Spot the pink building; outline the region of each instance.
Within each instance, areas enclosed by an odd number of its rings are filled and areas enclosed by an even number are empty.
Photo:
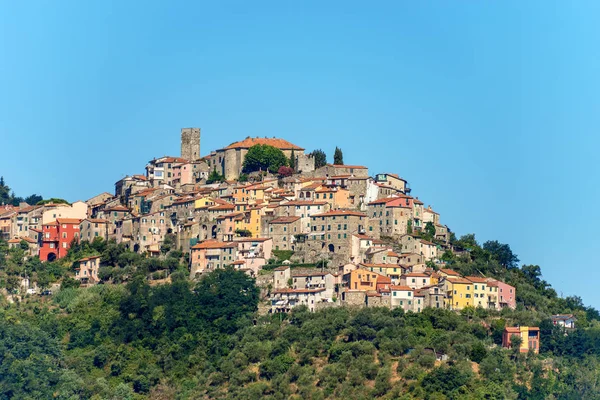
[[[512,309],[516,309],[516,289],[512,286],[505,283],[501,281],[496,281],[498,288],[498,302],[499,308],[503,308],[508,307]]]

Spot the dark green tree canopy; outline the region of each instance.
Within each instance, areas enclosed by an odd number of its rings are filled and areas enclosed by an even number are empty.
[[[334,165],[344,165],[343,156],[342,150],[340,148],[336,147],[335,149],[334,156]]]
[[[262,145],[258,144],[250,147],[245,157],[243,165],[243,173],[249,173],[257,171],[268,171],[272,173],[277,173],[277,172],[281,166],[289,166],[289,161],[283,152],[283,151],[273,146],[267,145]]]
[[[500,243],[497,241],[488,241],[483,244],[483,249],[491,253],[492,257],[496,259],[501,265],[507,268],[516,268],[519,262],[519,258],[513,253],[509,245]]]
[[[320,168],[326,165],[327,163],[327,157],[324,151],[320,150],[322,149],[317,149],[310,153],[310,155],[314,158],[315,164],[315,169]]]
[[[207,183],[210,184],[215,183],[222,182],[225,180],[224,176],[217,172],[216,167],[215,167],[207,179]]]

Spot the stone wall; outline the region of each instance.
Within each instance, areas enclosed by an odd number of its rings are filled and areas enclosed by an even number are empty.
[[[309,154],[310,155],[302,154],[303,153],[297,154],[295,153],[296,164],[295,164],[297,172],[301,172],[303,173],[310,172],[315,170],[315,161],[313,156]]]
[[[341,298],[342,304],[346,306],[355,306],[362,307],[366,305],[366,292],[360,291],[347,291],[342,293]]]
[[[181,128],[181,158],[183,158],[190,161],[194,161],[200,159],[200,137],[201,135],[200,128]]]

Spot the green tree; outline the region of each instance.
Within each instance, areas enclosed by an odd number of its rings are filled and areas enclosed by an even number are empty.
[[[293,150],[292,148],[291,155],[289,162],[289,167],[293,169],[295,172],[296,168],[296,164],[294,148]]]
[[[222,182],[225,180],[224,176],[217,172],[216,167],[215,167],[207,179],[207,184],[217,183]]]
[[[334,160],[333,164],[336,165],[344,165],[343,156],[342,150],[340,148],[336,147],[335,149],[334,156]]]
[[[435,237],[436,229],[433,223],[431,222],[427,222],[425,226],[424,232],[429,240],[431,240]]]
[[[519,262],[519,258],[514,254],[508,244],[502,244],[497,241],[488,241],[483,244],[483,249],[491,253],[492,257],[496,259],[500,264],[506,268],[516,268]]]
[[[282,151],[274,146],[266,145],[259,145],[255,145],[249,148],[244,160],[243,167],[243,172],[248,173],[258,171],[269,171],[272,173],[276,173],[281,166],[287,166],[290,162]]]
[[[4,178],[0,176],[0,205],[7,204],[12,204],[13,196],[12,194],[11,196],[11,190],[9,186],[5,184]]]
[[[32,194],[24,199],[25,202],[30,205],[35,205],[39,202],[43,200],[43,197],[39,195],[36,194]]]
[[[310,154],[314,159],[315,165],[315,169],[320,168],[326,165],[327,163],[327,158],[325,152],[320,149],[317,149],[310,153]]]

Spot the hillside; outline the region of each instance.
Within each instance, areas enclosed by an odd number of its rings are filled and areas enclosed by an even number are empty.
[[[478,246],[472,236],[464,236],[461,245],[470,247],[470,256],[448,261],[456,270],[478,269],[503,279],[517,287],[518,307],[501,311],[467,308],[459,313],[441,309],[426,309],[421,313],[404,313],[401,309],[341,307],[310,313],[301,306],[288,315],[255,316],[259,298],[253,279],[233,269],[218,270],[203,277],[195,286],[180,274],[172,274],[173,283],[151,287],[145,279],[148,270],[134,271],[128,285],[101,285],[89,288],[65,288],[53,297],[30,298],[14,304],[4,304],[0,313],[0,387],[2,398],[170,399],[175,398],[285,399],[397,398],[408,399],[589,399],[600,398],[598,383],[600,367],[600,326],[597,310],[583,306],[578,298],[561,299],[541,277],[539,266],[504,267],[493,253]],[[499,347],[503,327],[517,324],[541,326],[541,354],[523,354]],[[548,320],[552,313],[575,313],[578,329],[566,335]]]

